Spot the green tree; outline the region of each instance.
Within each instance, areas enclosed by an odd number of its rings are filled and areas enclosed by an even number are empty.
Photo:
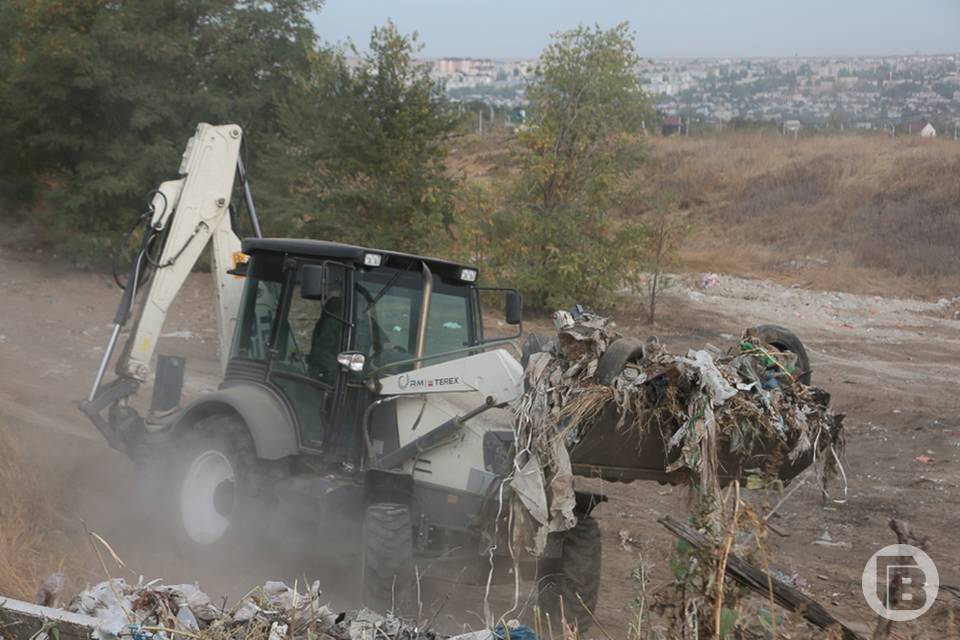
[[[620,288],[644,230],[639,226],[611,219],[611,212],[622,203],[630,179],[645,156],[639,131],[644,118],[650,118],[649,104],[634,70],[639,61],[633,45],[634,35],[626,22],[606,31],[594,25],[556,34],[542,53],[536,75],[528,89],[532,125],[519,135],[521,168],[509,211],[500,222],[511,241],[505,259],[506,271],[514,277],[534,307],[554,307],[579,302],[600,306],[609,305]]]
[[[184,143],[199,121],[243,125],[253,149],[276,129],[282,107],[304,88],[303,76],[308,73],[317,38],[307,14],[320,8],[320,0],[195,0],[77,0],[70,2],[7,0],[0,3],[2,36],[0,49],[0,120],[5,143],[0,150],[0,171],[6,187],[0,194],[9,208],[32,211],[33,219],[52,238],[95,261],[143,206],[145,192],[175,172]],[[271,164],[261,153],[250,158],[251,167]]]
[[[306,204],[293,228],[322,237],[399,250],[422,252],[437,246],[453,221],[454,180],[446,174],[447,143],[458,121],[444,94],[443,86],[430,78],[428,68],[413,58],[420,49],[416,34],[402,35],[392,22],[372,32],[367,53],[361,54],[359,64],[348,65],[343,55],[333,53],[333,71],[325,74],[323,64],[313,80],[316,104],[314,126],[302,130],[303,117],[290,117],[283,139],[297,151],[296,157],[303,160],[296,186]]]

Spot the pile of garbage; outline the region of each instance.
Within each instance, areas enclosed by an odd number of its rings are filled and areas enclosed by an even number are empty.
[[[319,582],[315,582],[303,593],[280,582],[268,582],[251,592],[231,607],[219,606],[194,584],[165,585],[157,581],[134,585],[115,577],[84,590],[71,601],[66,610],[94,617],[98,623],[91,636],[97,640],[128,638],[132,640],[173,640],[177,639],[230,640],[288,640],[324,638],[338,640],[433,640],[437,637],[433,632],[419,629],[393,616],[384,616],[366,609],[344,613],[334,613],[326,604],[321,604]]]
[[[774,478],[783,466],[816,464],[822,484],[833,471],[842,470],[842,416],[829,409],[829,393],[801,382],[804,372],[798,370],[796,354],[765,345],[754,330],[747,330],[735,346],[724,352],[712,346],[678,355],[667,352],[656,338],[649,338],[625,364],[614,371],[604,370],[603,355],[620,336],[609,319],[582,311],[576,317],[561,311],[557,317],[558,335],[542,351],[531,354],[525,371],[526,390],[517,407],[517,471],[511,485],[535,532],[527,536],[528,548],[537,554],[543,551],[548,533],[571,528],[576,525],[571,454],[594,427],[610,429],[611,415],[617,431],[637,430],[637,459],[645,449],[663,451],[658,463],[664,475],[679,472],[702,494],[716,491],[732,474]]]

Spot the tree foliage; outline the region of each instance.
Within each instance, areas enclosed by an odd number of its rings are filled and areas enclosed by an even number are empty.
[[[501,222],[510,237],[518,240],[508,254],[512,274],[535,306],[548,307],[585,302],[607,305],[624,282],[624,272],[644,231],[641,227],[611,220],[611,213],[623,200],[625,189],[644,156],[639,134],[642,120],[650,115],[649,105],[634,70],[639,60],[633,45],[633,35],[626,22],[608,30],[587,26],[556,34],[541,56],[537,74],[528,90],[533,118],[531,126],[520,134],[520,174],[511,200],[512,209]]]
[[[269,134],[277,119],[277,106],[300,87],[296,78],[305,72],[316,38],[306,13],[319,8],[318,1],[288,0],[233,2],[226,0],[155,0],[43,2],[34,0],[10,0],[4,4],[4,25],[14,24],[12,38],[5,40],[3,78],[0,88],[0,118],[6,143],[0,153],[0,172],[9,178],[5,198],[38,211],[38,220],[56,239],[91,240],[99,246],[129,222],[133,211],[143,206],[143,194],[176,168],[183,145],[199,121],[241,124],[254,140]]]
[[[415,61],[416,37],[402,36],[392,24],[376,30],[358,66],[348,65],[342,51],[320,45],[308,14],[321,8],[321,0],[76,0],[70,1],[0,0],[0,136],[0,197],[6,210],[28,213],[47,238],[91,262],[102,260],[108,248],[144,205],[145,193],[175,172],[184,145],[198,122],[237,123],[245,129],[247,163],[268,233],[296,232],[411,249],[422,237],[430,237],[452,219],[451,182],[444,174],[445,140],[454,125],[441,90]]]
[[[302,152],[296,155],[303,160],[296,188],[311,206],[296,222],[307,233],[393,249],[424,252],[440,238],[453,219],[453,180],[446,173],[447,142],[458,122],[444,95],[443,87],[430,78],[427,66],[413,60],[419,48],[416,34],[409,36],[400,33],[392,22],[373,31],[366,54],[353,50],[360,62],[349,66],[342,53],[333,53],[326,61],[330,71],[315,73],[316,105],[313,121],[301,116],[289,119],[282,139]]]

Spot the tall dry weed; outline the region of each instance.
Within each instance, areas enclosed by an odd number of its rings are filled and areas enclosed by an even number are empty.
[[[84,560],[81,555],[71,554],[58,527],[55,507],[41,488],[39,467],[26,454],[9,428],[0,426],[0,595],[33,601],[40,582],[52,572],[66,570],[77,578]]]

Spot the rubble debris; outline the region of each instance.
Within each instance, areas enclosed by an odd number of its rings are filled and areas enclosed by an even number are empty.
[[[718,274],[714,273],[708,273],[704,274],[701,280],[701,287],[705,289],[712,288],[719,284],[720,278]]]
[[[337,614],[321,602],[319,582],[312,583],[306,592],[300,592],[281,582],[268,582],[251,592],[230,608],[217,606],[196,584],[165,585],[156,581],[134,585],[121,578],[113,578],[86,589],[71,600],[64,614],[73,615],[89,627],[89,637],[98,640],[242,640],[301,640],[320,638],[336,640],[435,640],[438,636],[390,615],[381,615],[365,609]]]
[[[684,471],[691,482],[711,492],[734,472],[769,476],[786,466],[804,467],[816,461],[823,491],[828,473],[839,468],[843,449],[842,416],[829,410],[829,393],[799,381],[807,372],[798,369],[796,354],[764,344],[754,330],[748,330],[734,347],[725,352],[711,345],[679,355],[668,353],[655,337],[643,342],[621,338],[607,318],[578,310],[576,317],[568,313],[557,319],[558,337],[548,350],[530,354],[525,372],[526,390],[517,407],[517,475],[540,482],[540,490],[524,482],[514,489],[518,500],[534,522],[534,530],[522,536],[533,553],[542,553],[548,533],[570,529],[576,524],[570,453],[592,429],[638,430],[638,457],[644,448],[661,448],[664,454],[659,461],[663,474]],[[612,369],[606,351],[624,356]],[[614,425],[608,425],[611,408],[615,416]],[[533,510],[530,495],[539,497]]]

